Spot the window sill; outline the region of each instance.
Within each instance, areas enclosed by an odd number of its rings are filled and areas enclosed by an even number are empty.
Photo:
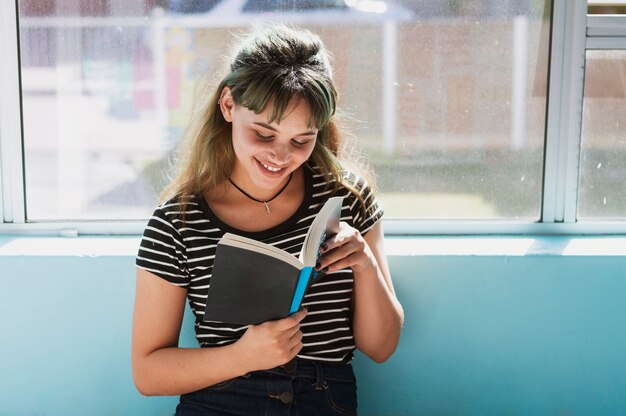
[[[626,256],[626,236],[613,237],[601,236],[522,236],[518,237],[504,236],[500,237],[466,236],[459,237],[441,236],[406,237],[398,236],[388,236],[385,240],[386,254],[391,257],[424,256]],[[119,257],[135,257],[139,246],[140,236],[118,237],[78,237],[74,238],[52,237],[23,237],[1,236],[0,241],[0,257],[17,256]]]

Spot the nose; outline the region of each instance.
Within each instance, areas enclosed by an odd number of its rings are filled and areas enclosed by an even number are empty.
[[[271,160],[277,164],[281,164],[289,161],[290,155],[290,150],[288,145],[277,144],[271,149],[270,156]]]

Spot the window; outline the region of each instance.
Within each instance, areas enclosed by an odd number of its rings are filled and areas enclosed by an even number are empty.
[[[397,64],[383,72],[382,93],[372,87],[369,100],[355,100],[369,110],[356,112],[372,124],[359,133],[367,154],[372,156],[388,218],[443,219],[520,219],[536,221],[540,218],[549,44],[550,10],[543,2],[468,2],[428,1],[414,7],[412,18],[388,29],[395,36],[392,42],[362,40],[363,44],[383,45],[379,57],[388,48],[394,50],[384,57],[385,62],[397,60]],[[360,93],[359,85],[367,85],[368,73],[345,90],[352,94]],[[392,95],[387,101],[375,99],[379,96]]]
[[[579,203],[579,218],[584,220],[626,218],[626,194],[624,190],[624,181],[626,177],[626,50],[615,51],[593,50],[587,52],[583,117],[583,125],[581,155],[581,177]]]
[[[589,1],[589,12],[594,14],[588,18],[587,42],[581,142],[581,164],[578,209],[578,219],[582,221],[597,221],[626,218],[626,196],[623,191],[626,172],[626,16],[612,16],[626,13],[626,1]]]
[[[149,215],[149,207],[155,203],[154,195],[161,184],[158,167],[159,161],[166,158],[175,139],[168,131],[167,112],[160,112],[157,105],[168,105],[166,100],[158,101],[166,86],[159,77],[155,66],[154,25],[150,24],[150,12],[139,2],[57,2],[21,1],[20,6],[20,38],[26,211],[28,220],[142,219]]]
[[[65,227],[108,232],[138,232],[154,207],[177,142],[187,122],[198,85],[220,80],[234,35],[269,20],[289,22],[312,30],[320,35],[333,55],[341,109],[350,116],[348,125],[376,173],[379,192],[391,232],[564,232],[562,225],[576,226],[578,220],[624,220],[626,204],[617,190],[624,165],[619,130],[624,123],[624,99],[592,94],[623,81],[623,47],[595,47],[626,34],[601,32],[604,24],[591,18],[608,17],[624,27],[620,16],[591,16],[587,29],[586,13],[600,13],[600,1],[583,4],[564,0],[450,1],[272,1],[252,2],[159,0],[127,1],[21,1],[0,5],[2,45],[9,51],[19,49],[19,57],[1,63],[3,96],[0,105],[0,146],[2,161],[2,202],[5,230],[28,229],[28,224],[52,230]],[[11,79],[20,82],[21,90],[13,91]],[[587,77],[584,60],[577,61],[587,50]],[[102,224],[119,224],[112,228],[97,228]],[[11,27],[20,34],[12,37]]]
[[[626,14],[626,2],[619,0],[588,0],[588,13],[597,15],[620,14]]]

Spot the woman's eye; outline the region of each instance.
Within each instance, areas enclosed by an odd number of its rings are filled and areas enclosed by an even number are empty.
[[[272,139],[274,137],[272,136],[265,136],[261,134],[260,133],[255,131],[256,136],[263,141],[268,141]]]
[[[302,142],[296,140],[292,140],[292,144],[297,147],[302,147],[308,144],[308,141]]]

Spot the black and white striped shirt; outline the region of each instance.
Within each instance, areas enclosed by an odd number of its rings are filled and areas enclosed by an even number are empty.
[[[331,191],[325,188],[329,178],[316,169],[305,166],[305,198],[297,212],[282,224],[261,232],[247,232],[235,229],[221,221],[211,210],[203,197],[194,198],[187,207],[185,226],[181,222],[179,200],[174,198],[157,207],[145,230],[136,261],[136,265],[174,284],[188,289],[187,297],[195,318],[196,337],[201,347],[212,347],[226,345],[237,341],[248,327],[219,322],[204,322],[203,318],[217,243],[226,232],[238,234],[274,245],[296,256],[301,250],[306,233],[313,219],[330,195]],[[304,345],[297,357],[311,360],[340,363],[350,362],[355,348],[351,325],[352,308],[353,274],[350,268],[324,275],[312,285],[302,303],[309,312],[301,323]],[[383,213],[368,184],[354,174],[346,172],[343,181],[358,190],[365,204],[366,217],[361,214],[362,208],[358,198],[342,185],[335,196],[344,196],[341,219],[364,234],[382,217]]]

